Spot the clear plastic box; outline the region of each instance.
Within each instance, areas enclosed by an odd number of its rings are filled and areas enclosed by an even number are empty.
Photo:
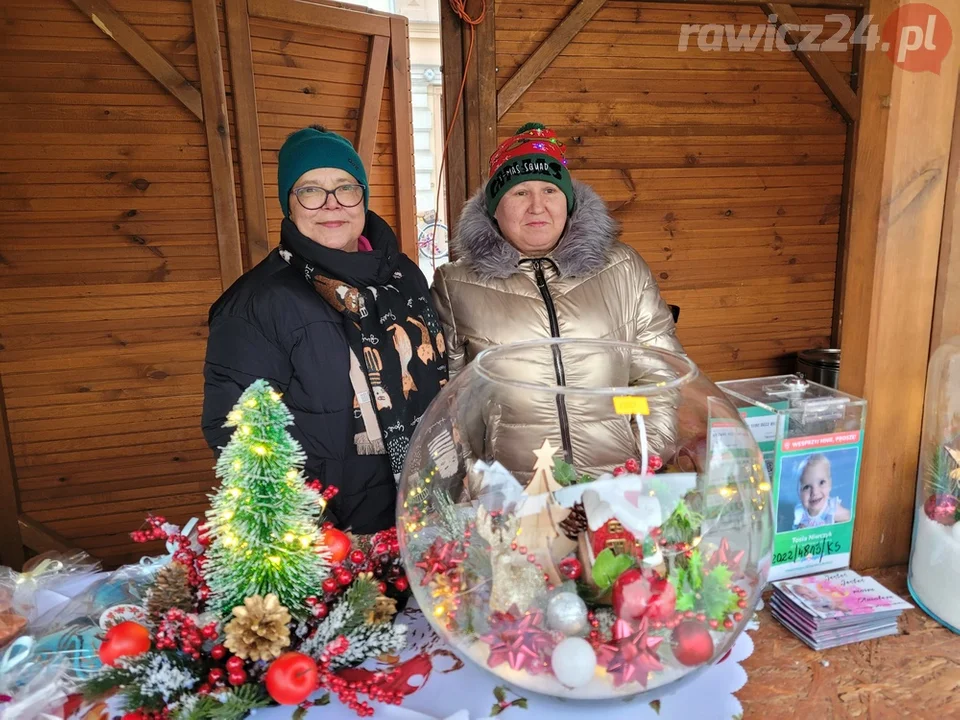
[[[798,374],[756,378],[718,383],[731,399],[760,446],[772,484],[775,528],[773,560],[769,581],[849,567],[866,413],[866,400],[808,380]]]

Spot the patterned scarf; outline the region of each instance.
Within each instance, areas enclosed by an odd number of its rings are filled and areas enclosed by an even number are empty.
[[[415,270],[400,267],[401,256],[392,230],[375,213],[368,213],[363,235],[370,241],[373,250],[366,252],[344,252],[323,247],[304,236],[289,219],[284,219],[281,228],[280,255],[293,267],[300,271],[327,303],[342,315],[347,340],[365,375],[379,424],[382,444],[376,442],[378,432],[364,423],[363,405],[370,400],[355,387],[354,411],[355,439],[359,453],[385,452],[389,455],[393,473],[399,477],[413,433],[430,403],[448,380],[444,338],[425,283]]]

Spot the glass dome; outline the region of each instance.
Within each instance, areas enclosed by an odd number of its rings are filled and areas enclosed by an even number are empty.
[[[483,352],[444,388],[418,424],[401,478],[397,511],[402,555],[414,595],[435,628],[461,656],[525,690],[561,697],[586,699],[665,694],[725,655],[752,616],[770,566],[772,523],[769,482],[758,446],[726,396],[683,355],[630,343],[562,339],[504,345]]]

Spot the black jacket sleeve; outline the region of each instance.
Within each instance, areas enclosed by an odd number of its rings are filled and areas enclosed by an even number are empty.
[[[288,385],[291,373],[290,363],[284,352],[265,337],[257,328],[241,317],[231,316],[220,316],[211,323],[204,368],[204,397],[202,419],[202,428],[205,440],[217,456],[235,429],[223,426],[227,416],[245,389],[256,380],[265,379],[282,392]]]

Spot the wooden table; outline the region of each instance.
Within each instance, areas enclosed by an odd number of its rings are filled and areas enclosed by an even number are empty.
[[[798,718],[802,720],[821,720],[851,718],[882,720],[889,718],[932,718],[943,720],[960,717],[960,637],[945,629],[917,609],[905,612],[900,621],[901,635],[853,644],[821,652],[812,651],[776,621],[766,608],[760,613],[760,629],[751,635],[757,649],[743,664],[750,679],[737,695],[744,707],[744,719]],[[871,572],[881,583],[913,603],[907,592],[905,566]]]

